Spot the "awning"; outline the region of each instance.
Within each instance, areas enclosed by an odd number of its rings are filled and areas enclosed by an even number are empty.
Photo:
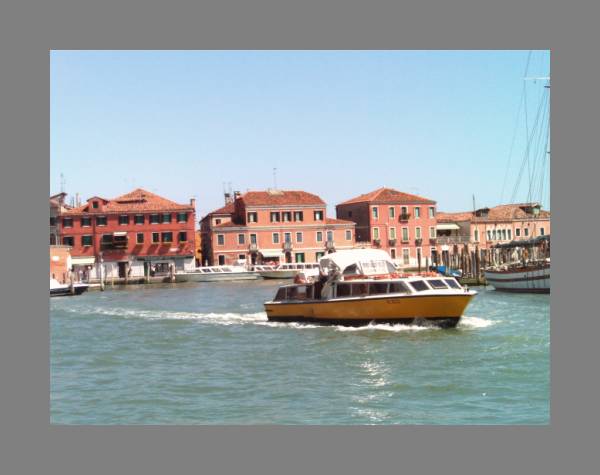
[[[436,227],[438,231],[439,230],[459,230],[460,228],[461,227],[454,223],[438,223]]]
[[[113,236],[127,236],[127,232],[113,232]]]
[[[280,257],[282,256],[282,252],[279,250],[260,250],[259,253],[264,257]]]
[[[72,257],[72,265],[93,265],[95,262],[95,257]]]

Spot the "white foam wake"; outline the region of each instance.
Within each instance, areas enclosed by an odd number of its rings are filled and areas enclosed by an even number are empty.
[[[459,321],[457,328],[485,328],[496,324],[499,321],[490,320],[478,317],[470,316],[463,316]]]

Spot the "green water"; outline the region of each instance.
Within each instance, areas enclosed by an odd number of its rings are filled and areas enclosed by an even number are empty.
[[[51,422],[59,424],[514,424],[549,424],[550,360],[549,326],[550,308],[548,295],[509,295],[481,288],[456,329],[435,329],[407,326],[385,326],[354,328],[306,326],[268,322],[261,303],[274,295],[278,282],[260,281],[243,283],[200,283],[138,286],[50,299],[51,345]]]

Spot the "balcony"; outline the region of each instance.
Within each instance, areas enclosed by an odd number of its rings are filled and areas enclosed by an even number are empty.
[[[380,239],[374,239],[373,241],[373,245],[377,247],[379,247],[381,243]]]
[[[286,251],[291,251],[293,247],[291,242],[286,241],[286,242],[283,243],[283,250]]]
[[[333,240],[327,240],[325,244],[326,249],[330,250],[335,248],[335,245]]]
[[[429,238],[429,244],[432,245],[436,245],[437,243],[437,239],[435,238]]]
[[[396,239],[390,239],[388,240],[389,246],[393,246],[392,247],[396,245]]]
[[[458,235],[454,236],[438,236],[436,239],[436,243],[442,245],[462,244],[466,244],[471,242],[470,236],[466,235]]]
[[[421,246],[422,244],[422,238],[416,238],[415,241],[415,246]]]
[[[249,252],[256,252],[258,251],[258,247],[257,243],[250,243],[248,248],[249,250]]]
[[[406,213],[404,214],[400,214],[399,217],[399,221],[402,222],[408,221],[411,215],[409,214],[411,213]]]

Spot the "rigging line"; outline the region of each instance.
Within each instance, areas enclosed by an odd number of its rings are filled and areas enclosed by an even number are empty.
[[[529,137],[528,111],[527,100],[527,89],[525,86],[524,91],[524,101],[525,123],[525,133],[526,141]],[[526,66],[525,77],[527,77],[532,53],[531,49],[529,52]],[[528,175],[530,175],[530,171],[529,158],[527,153],[526,157],[526,161],[527,165]]]
[[[535,177],[536,181],[536,185],[539,189],[538,192],[540,197],[540,201],[542,201],[542,194],[545,182],[545,172],[547,163],[549,159],[548,149],[549,139],[549,132],[550,122],[549,115],[546,115],[546,122],[541,137],[545,137],[542,150],[540,152],[540,161],[542,168],[539,174],[539,179]],[[537,194],[533,196],[538,196]]]
[[[533,196],[533,191],[537,185],[536,172],[538,167],[539,157],[539,152],[541,144],[545,129],[547,101],[546,102],[545,97],[546,89],[544,89],[542,94],[543,102],[543,109],[541,114],[542,120],[539,128],[540,132],[537,137],[537,144],[536,142],[533,155],[531,176],[530,177],[528,193],[528,202],[531,202]]]

